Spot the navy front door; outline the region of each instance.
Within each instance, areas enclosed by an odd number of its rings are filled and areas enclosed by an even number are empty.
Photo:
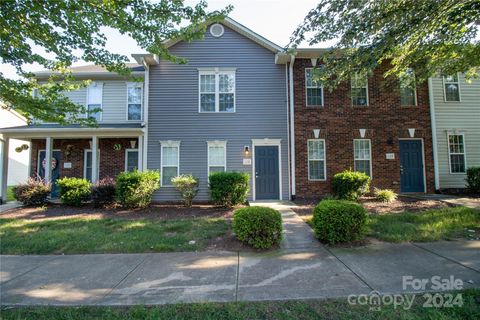
[[[255,149],[255,192],[257,200],[268,199],[279,199],[279,154],[277,146],[257,146]]]
[[[56,182],[56,181],[59,177],[59,171],[61,160],[61,152],[59,151],[52,151],[52,168],[51,187],[52,185],[51,197],[54,198],[58,197],[58,188]],[[46,152],[45,150],[41,150],[39,156],[40,159],[39,164],[39,168],[38,172],[39,176],[43,179],[45,178],[45,168],[46,164],[45,160]]]
[[[422,144],[421,140],[400,140],[400,158],[401,188],[401,192],[424,192],[424,170],[423,165]]]

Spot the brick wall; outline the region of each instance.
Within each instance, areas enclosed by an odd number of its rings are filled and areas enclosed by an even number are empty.
[[[53,146],[53,150],[61,150],[61,157],[59,165],[60,171],[60,177],[84,177],[84,149],[90,149],[89,139],[54,139]],[[123,138],[121,139],[99,139],[100,159],[100,168],[99,175],[100,179],[107,177],[115,177],[119,173],[125,170],[125,149],[131,148],[130,141],[135,139],[137,142],[136,148],[138,144],[137,138]],[[32,140],[31,155],[31,175],[36,176],[38,160],[38,150],[45,150],[45,140],[36,139]],[[122,144],[121,150],[114,150],[113,147],[116,144]],[[71,168],[64,168],[63,165],[66,161],[71,163]]]
[[[371,139],[372,159],[372,186],[400,191],[400,177],[399,138],[409,138],[408,128],[415,128],[415,138],[422,138],[424,143],[426,182],[428,192],[434,192],[434,177],[432,144],[427,83],[417,86],[417,106],[401,106],[397,81],[387,80],[383,77],[385,65],[378,68],[368,81],[369,106],[352,106],[350,95],[350,83],[344,83],[332,92],[325,90],[324,95],[324,107],[306,107],[305,78],[305,68],[312,68],[311,59],[300,59],[295,61],[294,71],[295,130],[296,164],[296,197],[301,198],[318,198],[327,194],[331,193],[331,181],[334,174],[346,169],[354,167],[353,152],[353,139],[360,139],[359,128],[367,129],[364,139]],[[308,181],[307,139],[314,139],[313,129],[320,129],[320,139],[325,139],[326,147],[326,163],[327,181]],[[395,153],[395,160],[386,160],[386,153]]]

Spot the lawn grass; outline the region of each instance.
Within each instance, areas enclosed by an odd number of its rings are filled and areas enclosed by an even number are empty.
[[[224,218],[202,218],[175,220],[141,219],[135,220],[112,218],[72,218],[41,221],[18,219],[0,219],[0,254],[30,254],[119,253],[158,252],[183,251],[192,251],[204,249],[211,238],[222,236],[229,230],[230,226]],[[190,240],[195,240],[195,244],[189,244]]]
[[[346,299],[328,300],[287,301],[265,302],[214,303],[196,304],[183,304],[148,307],[141,306],[112,308],[108,307],[38,307],[18,308],[3,310],[1,315],[3,319],[105,319],[113,320],[140,319],[197,319],[201,320],[228,319],[341,319],[349,320],[388,319],[480,319],[480,305],[478,301],[480,297],[480,290],[466,290],[461,292],[462,296],[463,306],[432,308],[423,307],[424,299],[421,294],[416,295],[412,308],[405,311],[401,305],[395,309],[392,305],[381,306],[379,310],[370,310],[368,305],[349,305]]]
[[[431,210],[419,213],[411,213],[372,215],[369,216],[368,221],[369,235],[378,239],[390,242],[399,242],[416,241],[423,242],[427,241],[448,240],[456,238],[467,237],[469,234],[468,229],[476,230],[477,236],[480,230],[480,211],[464,207],[452,207],[450,208]]]

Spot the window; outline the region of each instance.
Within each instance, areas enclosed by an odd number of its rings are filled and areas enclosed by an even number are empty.
[[[226,171],[226,141],[207,141],[208,149],[208,175],[213,172],[221,172]]]
[[[458,78],[458,74],[453,75],[443,76],[444,87],[444,91],[445,101],[460,101],[460,90]]]
[[[138,169],[138,162],[139,158],[138,149],[126,149],[125,152],[125,171],[133,171],[137,169]]]
[[[325,154],[325,140],[321,140],[315,139],[317,140],[308,140],[308,176],[309,180],[315,181],[322,180],[326,180]]]
[[[88,87],[87,92],[87,117],[93,118],[97,121],[102,121],[102,111],[103,89],[103,83],[99,82],[94,82]]]
[[[407,71],[400,76],[400,90],[401,106],[413,106],[417,105],[416,96],[416,90],[415,77],[414,73],[412,69],[408,69]]]
[[[180,141],[165,141],[161,143],[161,178],[162,186],[172,186],[171,179],[179,175],[179,155]]]
[[[217,69],[214,71],[199,71],[199,112],[235,112],[235,71],[219,71]]]
[[[308,67],[305,71],[306,96],[306,106],[323,106],[323,86],[317,81],[313,79],[314,69]]]
[[[91,182],[92,179],[92,150],[88,149],[87,148],[84,152],[84,178]],[[97,163],[97,168],[99,167],[98,164],[99,162],[100,164],[100,150],[98,150]]]
[[[355,73],[351,78],[351,88],[352,104],[359,106],[368,106],[368,80],[366,75]]]
[[[466,173],[466,162],[464,142],[464,134],[449,134],[448,137],[449,152],[450,168],[450,174],[461,173]]]
[[[127,83],[127,120],[133,121],[142,119],[142,83]]]
[[[371,141],[368,139],[354,139],[354,170],[357,171],[362,172],[366,174],[371,177]]]

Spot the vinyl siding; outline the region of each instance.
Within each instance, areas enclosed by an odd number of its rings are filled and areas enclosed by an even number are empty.
[[[204,39],[189,43],[181,42],[170,48],[173,54],[188,59],[188,64],[180,65],[165,61],[150,68],[148,147],[148,169],[160,169],[161,150],[159,140],[180,140],[180,174],[192,174],[200,179],[200,192],[195,200],[208,200],[207,140],[227,140],[227,171],[245,171],[252,174],[252,166],[243,166],[243,150],[245,145],[252,146],[252,139],[281,139],[282,183],[283,199],[288,199],[289,188],[288,183],[287,107],[286,98],[285,66],[274,64],[274,53],[260,46],[249,39],[225,27],[225,34],[219,38],[214,38],[207,32]],[[236,113],[199,113],[199,81],[198,68],[207,67],[236,68]],[[155,200],[171,200],[178,199],[178,192],[170,187],[161,187],[154,197]]]
[[[437,141],[438,164],[440,188],[461,188],[465,187],[466,174],[450,174],[447,134],[453,132],[464,133],[465,141],[466,160],[467,168],[473,166],[480,166],[480,79],[475,79],[468,83],[463,75],[459,75],[460,91],[460,102],[446,102],[444,98],[443,78],[432,78],[432,85],[434,101]]]

